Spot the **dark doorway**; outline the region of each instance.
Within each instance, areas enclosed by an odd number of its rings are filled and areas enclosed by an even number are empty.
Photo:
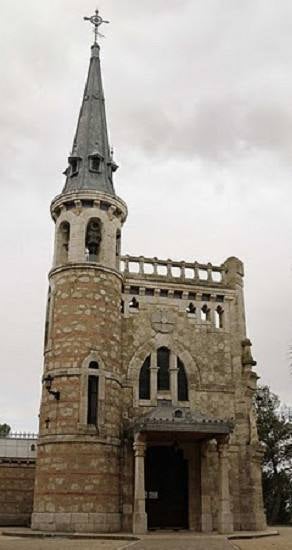
[[[148,515],[148,529],[184,529],[188,528],[188,464],[183,456],[183,452],[175,446],[154,446],[147,449],[145,475],[146,505],[146,511]]]

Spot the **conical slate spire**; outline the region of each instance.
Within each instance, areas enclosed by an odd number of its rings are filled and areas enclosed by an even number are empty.
[[[78,123],[71,154],[68,159],[69,165],[65,172],[66,180],[63,193],[85,190],[90,190],[104,192],[113,195],[115,195],[112,179],[113,172],[117,169],[117,165],[113,161],[108,139],[105,109],[105,104],[102,83],[99,52],[100,50],[99,45],[95,42],[91,48],[91,55],[87,81],[80,111]]]

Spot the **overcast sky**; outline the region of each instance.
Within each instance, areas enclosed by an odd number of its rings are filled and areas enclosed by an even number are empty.
[[[110,135],[119,169],[115,176],[116,192],[128,203],[129,215],[123,235],[123,253],[205,262],[222,263],[228,256],[237,255],[245,263],[245,290],[248,330],[262,383],[267,383],[287,403],[292,404],[292,376],[289,372],[289,346],[292,342],[292,214],[292,0],[100,0],[98,6],[104,18],[112,22],[103,26],[102,55],[103,76]],[[0,100],[1,270],[1,374],[0,421],[7,421],[14,429],[36,430],[39,405],[47,276],[52,261],[53,225],[49,213],[50,200],[62,190],[67,157],[71,147],[87,71],[92,33],[83,15],[91,15],[97,7],[92,0],[0,0],[0,38],[1,60]]]

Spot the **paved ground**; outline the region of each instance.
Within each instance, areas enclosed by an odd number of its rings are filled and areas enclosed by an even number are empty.
[[[45,538],[41,539],[35,538],[24,538],[0,536],[0,550],[233,550],[233,545],[221,537],[214,536],[206,537],[199,536],[193,537],[175,534],[172,536],[165,535],[161,537],[147,537],[140,541],[116,541],[110,540],[106,541],[94,539],[95,540],[75,540],[63,538]]]
[[[207,537],[198,535],[194,536],[186,535],[169,534],[161,536],[149,536],[138,542],[129,541],[107,540],[75,540],[63,538],[25,538],[0,536],[0,550],[235,550],[292,550],[292,527],[279,527],[280,536],[276,536],[254,539],[226,541],[223,537],[213,536]]]
[[[201,537],[199,536],[190,538],[185,536],[179,537],[175,536],[171,539],[166,537],[154,539],[156,538],[143,539],[142,541],[135,543],[128,547],[128,550],[233,550],[234,548],[232,544],[223,538],[214,536],[212,537]]]
[[[279,536],[263,538],[246,540],[238,540],[232,541],[234,548],[240,550],[292,550],[292,527],[277,527],[280,534]]]
[[[24,538],[16,538],[0,536],[0,550],[118,550],[127,548],[129,543],[125,541],[113,541],[91,540],[75,540],[60,538],[46,538],[42,539]]]

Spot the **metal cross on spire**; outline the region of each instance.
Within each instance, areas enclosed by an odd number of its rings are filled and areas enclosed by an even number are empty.
[[[105,20],[99,15],[99,11],[97,8],[94,15],[90,17],[84,17],[84,20],[88,21],[92,22],[91,23],[94,27],[94,37],[95,35],[94,43],[97,44],[97,40],[98,36],[102,36],[100,37],[104,36],[100,34],[98,30],[101,24],[102,25],[104,23],[109,23],[109,21]]]

